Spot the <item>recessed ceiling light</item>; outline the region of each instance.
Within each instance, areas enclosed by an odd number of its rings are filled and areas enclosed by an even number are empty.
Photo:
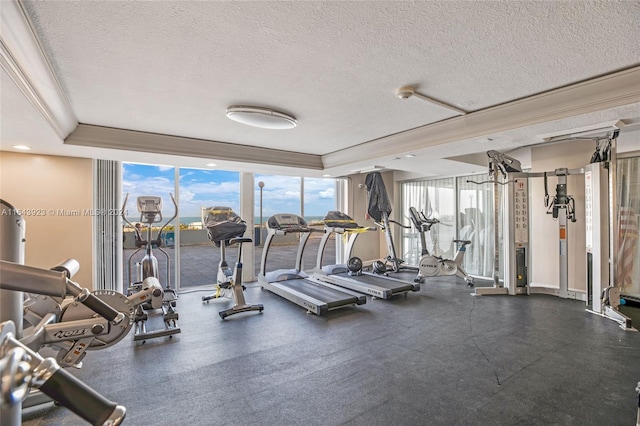
[[[415,154],[405,154],[406,159],[407,158],[411,158],[415,157]]]
[[[20,150],[22,150],[27,151],[32,149],[28,146],[24,145],[14,145],[13,148]]]
[[[333,175],[329,174],[324,174],[321,176],[326,177],[330,177]]]
[[[230,119],[251,126],[266,129],[291,129],[297,126],[297,122],[295,117],[272,109],[249,106],[229,106],[226,111],[226,116]]]
[[[215,163],[207,163],[206,165],[209,167],[215,167],[218,165]]]

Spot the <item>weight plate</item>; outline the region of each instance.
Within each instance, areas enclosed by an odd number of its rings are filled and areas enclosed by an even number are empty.
[[[97,290],[91,293],[118,311],[124,313],[125,317],[122,322],[116,325],[111,324],[110,331],[108,334],[96,336],[88,347],[88,350],[95,350],[107,348],[115,344],[127,335],[133,324],[133,319],[134,308],[125,296],[121,293],[109,290]],[[66,307],[63,312],[61,317],[61,321],[70,321],[91,318],[96,314],[93,310],[78,302],[74,302]]]

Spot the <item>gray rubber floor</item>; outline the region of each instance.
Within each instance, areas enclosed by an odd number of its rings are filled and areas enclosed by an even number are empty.
[[[71,372],[104,395],[128,408],[125,424],[134,425],[626,425],[634,425],[637,408],[635,387],[640,379],[640,333],[624,332],[614,322],[584,312],[584,303],[546,296],[472,296],[464,283],[452,277],[427,280],[421,291],[389,300],[368,300],[366,305],[333,311],[326,318],[309,315],[303,309],[251,283],[246,290],[247,302],[264,304],[265,312],[240,314],[221,321],[216,312],[230,306],[229,300],[218,300],[204,305],[200,298],[211,290],[184,292],[177,301],[182,334],[134,344],[132,334],[113,347],[87,355],[83,369]],[[62,407],[51,407],[22,424],[31,426],[84,424],[82,420]]]

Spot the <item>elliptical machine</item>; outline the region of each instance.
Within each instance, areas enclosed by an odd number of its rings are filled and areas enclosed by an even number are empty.
[[[156,299],[162,295],[161,304],[146,303],[136,306],[134,319],[135,323],[135,330],[134,341],[143,340],[143,344],[146,339],[173,335],[182,332],[177,324],[178,314],[175,309],[178,296],[176,291],[171,287],[170,266],[170,258],[168,253],[162,249],[162,233],[166,226],[177,217],[178,207],[172,194],[169,194],[174,205],[175,213],[158,231],[155,238],[153,238],[152,228],[154,224],[162,222],[162,199],[158,196],[138,196],[137,201],[137,209],[140,214],[140,221],[147,226],[145,239],[139,229],[128,220],[125,215],[128,198],[128,193],[123,203],[122,214],[123,220],[133,228],[136,233],[136,239],[135,243],[137,250],[128,257],[128,278],[130,283],[127,294],[132,295],[145,291],[146,283],[150,282],[149,277],[159,279],[158,262],[153,252],[154,245],[166,258],[166,283],[164,289],[160,286],[153,289],[153,295]],[[165,329],[147,332],[146,325],[150,312],[160,308],[162,312]],[[138,263],[136,282],[132,280],[132,259],[144,247],[145,255]]]
[[[222,297],[232,298],[235,303],[233,307],[219,312],[220,317],[224,319],[228,316],[238,313],[258,310],[261,314],[264,308],[262,304],[251,305],[246,303],[243,292],[245,288],[242,282],[242,264],[241,260],[243,243],[252,243],[252,238],[242,238],[246,230],[246,223],[228,207],[215,206],[210,208],[203,209],[203,223],[207,229],[209,238],[213,244],[220,247],[221,257],[218,267],[216,290],[214,294],[202,297],[202,301],[205,302]],[[230,267],[226,260],[226,245],[238,244],[238,259],[233,270]]]
[[[409,207],[410,219],[420,236],[421,246],[421,257],[418,264],[418,274],[413,281],[421,283],[424,282],[424,277],[431,277],[440,275],[446,276],[456,275],[464,279],[469,287],[474,287],[473,278],[464,271],[462,264],[467,245],[472,242],[468,240],[453,240],[457,245],[457,249],[456,254],[453,260],[447,259],[430,254],[427,248],[426,237],[426,233],[430,232],[433,225],[441,222],[436,218],[427,218],[423,212],[419,212],[413,207]]]

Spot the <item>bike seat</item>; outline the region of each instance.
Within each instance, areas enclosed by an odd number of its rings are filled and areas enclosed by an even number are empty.
[[[248,243],[254,241],[250,238],[234,238],[230,240],[229,243],[231,245],[238,243]]]
[[[452,241],[455,243],[465,244],[469,244],[472,242],[469,240],[459,240],[457,239]]]

